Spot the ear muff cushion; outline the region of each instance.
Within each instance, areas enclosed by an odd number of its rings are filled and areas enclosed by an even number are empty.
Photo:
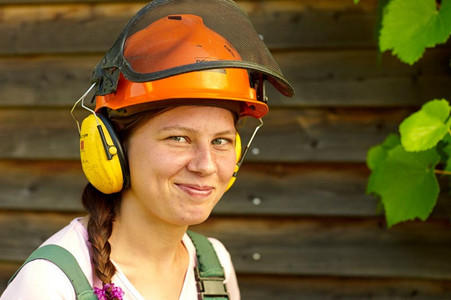
[[[97,115],[102,121],[109,134],[114,146],[116,147],[117,151],[117,156],[119,160],[122,172],[123,178],[123,187],[128,187],[130,183],[129,171],[128,160],[120,139],[115,130],[114,127],[109,119],[103,115],[99,114],[100,115]]]
[[[236,159],[236,163],[233,176],[232,177],[230,180],[226,189],[226,191],[229,190],[234,183],[236,179],[236,175],[239,169],[239,168],[238,164],[241,158],[242,153],[241,152],[241,139],[239,134],[237,132],[235,144]]]
[[[120,142],[111,125],[105,117],[101,115],[97,115],[97,119],[106,141],[108,151],[112,154],[111,159],[108,159],[103,141],[99,130],[99,126],[93,113],[83,120],[80,133],[80,154],[82,167],[86,177],[93,186],[104,194],[109,194],[119,192],[122,188],[127,175],[128,169],[122,148]]]
[[[238,163],[241,158],[242,153],[240,152],[242,151],[241,138],[239,134],[237,132],[236,137],[235,144],[236,160],[236,164],[238,164]]]

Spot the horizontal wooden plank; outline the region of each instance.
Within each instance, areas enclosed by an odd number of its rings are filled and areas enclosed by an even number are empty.
[[[266,165],[244,164],[239,173],[238,179],[233,188],[225,195],[213,212],[218,215],[230,214],[239,215],[310,215],[333,216],[373,216],[377,214],[376,201],[365,194],[366,177],[368,172],[363,165],[304,165],[292,166],[279,164],[275,165]],[[80,202],[82,190],[86,182],[79,163],[75,161],[2,161],[0,165],[0,209],[10,210],[60,211],[65,212],[72,211],[81,212],[83,209]]]
[[[361,300],[365,299],[378,300],[405,300],[413,298],[417,300],[447,300],[451,295],[451,281],[432,280],[372,279],[330,278],[316,278],[285,276],[264,276],[246,275],[238,273],[238,281],[242,299],[251,300],[272,300],[276,298],[279,300],[319,300],[342,299],[357,299]],[[18,264],[0,263],[0,295],[6,287],[6,282],[19,266]]]
[[[268,91],[270,104],[281,106],[306,106],[310,107],[329,106],[371,106],[375,107],[418,106],[429,100],[436,98],[444,98],[451,99],[451,72],[449,66],[449,61],[451,54],[450,49],[436,49],[428,51],[422,59],[413,66],[403,64],[395,57],[386,52],[379,60],[377,51],[370,50],[318,51],[288,51],[275,53],[275,58],[279,63],[286,77],[292,84],[296,92],[294,98],[283,97],[272,88]]]
[[[365,194],[369,171],[365,165],[357,164],[249,164],[243,165],[238,174],[237,181],[233,187],[218,204],[214,211],[215,215],[242,215],[293,216],[344,217],[374,217],[382,215],[379,199]],[[431,218],[447,220],[451,215],[451,204],[449,200],[449,192],[448,183],[446,179],[441,182],[441,192]]]
[[[0,262],[0,296],[6,288],[7,284],[7,283],[11,277],[16,271],[20,266],[20,263]]]
[[[272,89],[267,88],[271,107],[318,107],[331,106],[350,107],[354,106],[377,107],[418,106],[428,100],[435,98],[444,98],[451,99],[451,92],[448,88],[451,84],[450,68],[448,67],[450,52],[444,49],[436,49],[428,52],[424,58],[412,67],[402,63],[390,55],[383,55],[380,65],[378,61],[378,53],[374,50],[312,51],[289,51],[275,52],[274,57],[279,63],[283,71],[296,90],[296,95],[292,98],[287,98]],[[101,55],[85,55],[81,56],[59,56],[13,57],[0,58],[0,68],[4,71],[0,76],[1,85],[0,94],[0,106],[5,107],[25,106],[30,107],[70,107],[87,89],[92,70],[101,58]]]
[[[249,156],[249,160],[259,162],[271,161],[272,162],[364,162],[369,148],[384,140],[388,132],[396,132],[399,123],[411,112],[407,109],[291,109],[289,110],[272,110],[265,119],[265,124],[260,131],[252,146]]]
[[[451,294],[450,289],[451,285],[451,281],[404,280],[394,279],[362,279],[340,278],[321,278],[291,277],[285,276],[281,277],[267,276],[247,276],[238,274],[238,279],[243,299],[268,300],[274,299],[299,300],[354,299],[365,300],[402,300],[406,299],[431,300],[444,300],[449,298]]]
[[[309,216],[332,217],[372,217],[382,215],[378,208],[378,200],[365,194],[365,190],[369,171],[364,165],[348,164],[307,164],[297,165],[275,164],[256,164],[248,163],[243,165],[238,174],[238,179],[232,189],[226,193],[213,212],[214,215],[259,216]],[[0,161],[0,210],[20,210],[74,212],[82,212],[81,198],[82,190],[86,182],[78,161]],[[446,182],[442,186],[444,191],[441,195],[433,215],[434,218],[448,219],[451,214],[451,205],[447,198]]]
[[[78,133],[76,125],[70,114],[70,110],[65,109],[55,110],[31,110],[12,109],[0,111],[0,136],[1,140],[8,141],[0,145],[0,157],[5,158],[30,159],[34,158],[55,159],[63,159],[74,158],[78,156]]]
[[[126,3],[85,3],[61,5],[7,6],[0,7],[3,22],[0,25],[0,54],[6,55],[15,54],[104,52],[109,48],[128,20],[133,15],[142,7],[143,3]],[[332,6],[320,7],[299,1],[242,1],[241,5],[248,13],[258,32],[263,35],[266,43],[271,49],[322,47],[374,47],[373,28],[376,16],[374,10],[367,10],[363,5],[340,7]]]
[[[451,293],[449,292],[451,284],[447,281],[404,280],[365,280],[337,279],[317,279],[294,277],[258,277],[240,276],[238,273],[238,280],[242,298],[250,300],[271,300],[275,297],[280,300],[315,300],[338,299],[350,299],[397,300],[412,299],[412,297],[418,300],[442,300],[449,299]],[[6,286],[7,279],[14,269],[11,269],[10,273],[4,273],[5,280],[0,281],[0,295]]]
[[[1,0],[0,5],[19,5],[50,4],[71,4],[76,1],[72,0]],[[79,0],[75,2],[80,3],[111,3],[118,2],[117,0]],[[144,5],[149,1],[145,0],[123,0],[119,2],[127,3],[142,3],[142,5]]]
[[[32,251],[40,245],[54,233],[65,226],[71,220],[80,215],[78,214],[66,214],[44,213],[39,214],[27,212],[2,212],[0,215],[0,236],[6,238],[0,245],[0,261],[7,262],[22,262],[30,255]]]
[[[364,162],[369,148],[384,140],[388,133],[397,131],[398,123],[413,111],[402,109],[298,109],[272,110],[265,119],[265,125],[259,132],[247,157],[247,161],[262,162]],[[0,139],[9,142],[0,144],[0,159],[78,159],[78,135],[77,128],[67,109],[1,109],[0,114]],[[255,128],[250,119],[244,128],[240,129],[245,141],[247,136]]]
[[[310,7],[325,8],[347,9],[356,7],[355,5],[346,0],[320,0],[322,1],[314,0],[292,0],[291,2],[296,2],[301,5]],[[41,4],[64,4],[68,3],[70,4],[74,3],[74,0],[1,0],[0,4],[3,5],[32,4],[38,3]],[[367,9],[374,9],[378,0],[367,0],[358,4],[362,6]],[[120,1],[114,0],[79,0],[78,3],[116,3]],[[126,3],[134,3],[144,5],[149,2],[146,0],[123,0],[119,2]],[[240,6],[244,6],[247,2],[264,2],[269,0],[235,0]],[[289,2],[291,0],[271,0],[269,1],[282,2]]]
[[[451,242],[448,222],[406,223],[389,230],[385,228],[380,220],[348,220],[327,218],[323,219],[241,219],[235,218],[231,219],[212,219],[194,229],[219,238],[229,249],[238,271],[246,273],[295,274],[306,276],[345,276],[361,278],[369,277],[450,279],[451,275],[449,259]]]
[[[21,106],[34,107],[71,107],[79,97],[81,97],[90,85],[90,77],[93,69],[101,58],[101,55],[95,56],[74,56],[66,57],[62,56],[48,57],[14,57],[0,58],[0,69],[5,70],[0,75],[0,82],[2,87],[0,91],[0,106],[4,106],[17,107]]]
[[[119,3],[99,5],[83,3],[66,5],[6,6],[0,7],[3,21],[0,25],[0,38],[3,42],[0,47],[0,54],[7,55],[46,53],[69,53],[106,51],[116,38],[131,16],[136,13],[142,4],[131,4]]]
[[[215,217],[201,225],[195,226],[195,230],[220,239],[230,251],[238,272],[246,274],[268,274],[333,277],[338,276],[361,278],[402,278],[451,280],[451,263],[449,259],[451,252],[451,238],[449,234],[449,225],[447,221],[419,223],[415,222],[399,225],[390,230],[384,228],[379,219],[340,219],[328,218],[321,219],[295,218],[291,219],[249,218],[223,218]],[[0,214],[0,237],[2,241],[0,248],[0,261],[21,261],[47,237],[69,222],[74,216],[70,215],[18,213],[4,212]]]
[[[87,181],[84,177],[80,162],[68,161],[47,161],[43,162],[21,161],[0,161],[0,189],[2,192],[0,196],[0,209],[9,210],[24,210],[69,212],[71,211],[82,212],[83,208],[81,202],[81,197],[83,189]]]

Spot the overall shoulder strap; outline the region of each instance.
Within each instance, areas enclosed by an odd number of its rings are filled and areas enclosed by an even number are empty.
[[[209,240],[203,235],[190,231],[186,232],[191,239],[196,249],[196,252],[198,263],[195,269],[196,278],[198,285],[199,299],[212,300],[227,300],[229,297],[224,281],[225,279],[224,270],[218,258],[215,250]]]
[[[14,279],[22,268],[29,262],[39,259],[43,259],[51,262],[61,269],[70,280],[74,288],[76,294],[77,300],[97,300],[97,299],[90,284],[80,267],[74,256],[67,250],[57,245],[46,245],[35,250],[19,269],[16,272],[9,281],[8,284]]]

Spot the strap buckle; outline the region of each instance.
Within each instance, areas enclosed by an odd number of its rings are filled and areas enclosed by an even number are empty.
[[[198,299],[201,300],[213,298],[218,299],[229,299],[229,295],[226,289],[224,282],[224,278],[218,277],[201,277],[199,272],[199,268],[195,266],[195,275],[197,283]]]

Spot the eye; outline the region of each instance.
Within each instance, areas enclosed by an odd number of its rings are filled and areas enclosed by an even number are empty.
[[[233,141],[229,139],[223,138],[217,138],[212,141],[213,146],[214,145],[218,145],[219,146],[224,145],[228,143],[233,143]]]
[[[169,138],[169,139],[174,141],[177,142],[187,142],[187,138],[186,138],[182,136],[172,136],[170,137]]]

